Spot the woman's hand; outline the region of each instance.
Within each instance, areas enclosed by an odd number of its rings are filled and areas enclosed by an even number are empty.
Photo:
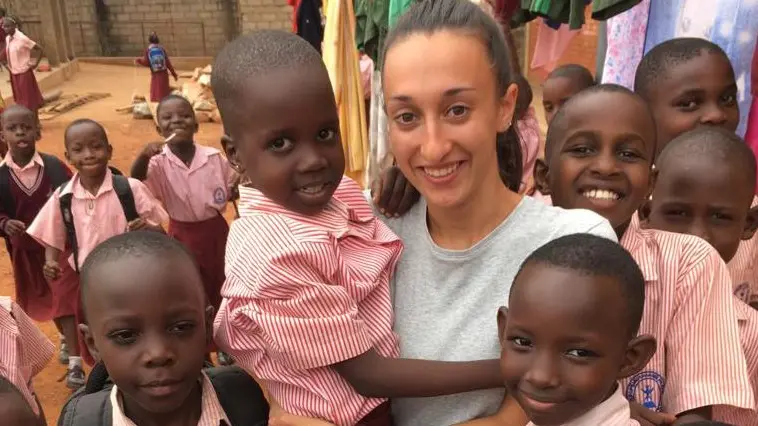
[[[657,426],[672,425],[677,420],[676,416],[669,414],[656,412],[648,409],[636,402],[630,402],[631,417],[640,423],[640,426]]]
[[[388,217],[398,217],[404,214],[414,205],[418,202],[420,195],[418,191],[410,183],[402,173],[398,167],[392,166],[382,172],[380,177],[372,184],[371,192],[374,203],[380,212]]]

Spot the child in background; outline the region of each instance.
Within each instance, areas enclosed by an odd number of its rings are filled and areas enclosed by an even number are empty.
[[[358,185],[344,175],[344,160],[335,100],[328,74],[317,51],[300,37],[281,31],[260,31],[233,41],[217,56],[211,83],[230,140],[226,144],[227,158],[249,184],[240,187],[240,218],[232,224],[226,255],[227,280],[222,290],[223,301],[214,325],[217,344],[234,356],[236,362],[254,375],[270,393],[270,397],[289,413],[323,419],[339,425],[391,425],[388,397],[435,396],[502,386],[497,360],[456,362],[398,359],[397,339],[392,330],[392,310],[389,289],[389,279],[402,250],[402,242],[381,222],[375,218]]]
[[[716,251],[704,241],[695,237],[654,230],[642,230],[631,219],[652,191],[653,180],[651,171],[656,147],[655,122],[648,106],[642,98],[622,87],[614,85],[599,85],[575,95],[556,113],[547,135],[544,173],[536,176],[550,192],[554,205],[570,209],[581,208],[595,211],[609,220],[616,231],[621,245],[629,251],[640,266],[646,281],[646,300],[640,333],[655,336],[658,346],[656,354],[642,372],[624,381],[622,390],[627,398],[653,410],[676,414],[679,422],[712,419],[712,407],[724,404],[751,410],[755,403],[740,342],[730,278],[726,266]]]
[[[702,127],[680,135],[668,144],[656,161],[656,184],[651,198],[640,211],[641,227],[699,236],[709,242],[719,253],[725,262],[729,262],[735,254],[741,241],[752,238],[758,226],[758,211],[750,206],[754,193],[756,163],[749,147],[734,133],[724,129],[712,127]],[[744,284],[734,282],[735,306],[737,311],[740,337],[756,402],[756,410],[739,410],[733,407],[719,406],[714,409],[714,418],[744,426],[758,426],[758,312],[747,306],[745,298],[737,298],[749,291]]]
[[[45,366],[55,352],[55,347],[37,327],[21,308],[8,297],[0,296],[0,354],[0,377],[6,379],[13,384],[36,416],[44,420],[44,413],[34,393],[32,385],[32,379],[43,370]],[[6,418],[0,415],[5,425]],[[30,423],[23,423],[19,425],[26,425]]]
[[[42,272],[45,262],[45,249],[25,232],[55,189],[69,179],[72,173],[64,163],[54,156],[38,152],[35,147],[41,136],[36,114],[24,106],[12,105],[0,115],[0,139],[11,148],[0,165],[0,232],[5,240],[12,266],[16,290],[16,299],[24,311],[37,321],[53,320],[62,336],[61,343],[60,361],[69,366],[65,381],[69,388],[76,389],[84,384],[79,355],[75,316],[78,299],[78,278],[71,268],[64,268],[60,278],[49,282]]]
[[[595,81],[590,71],[578,64],[567,64],[554,69],[547,77],[542,86],[543,105],[545,113],[545,119],[548,126],[560,107],[572,96],[587,88],[595,85]]]
[[[727,56],[721,48],[708,40],[696,38],[680,38],[667,41],[653,48],[643,58],[637,69],[635,79],[635,89],[649,104],[656,118],[658,139],[657,151],[661,152],[667,143],[682,133],[700,126],[711,126],[720,127],[732,132],[736,131],[740,116],[737,101],[737,86],[733,69]],[[737,252],[728,264],[732,279],[740,287],[743,282],[751,290],[745,294],[751,304],[758,307],[758,238],[754,237],[742,241]],[[758,197],[753,197],[752,207],[758,207]]]
[[[639,426],[638,422],[631,419],[630,405],[617,381],[641,372],[656,350],[656,340],[648,335],[638,335],[645,299],[645,280],[633,258],[621,246],[607,239],[587,234],[575,234],[556,239],[538,249],[525,260],[510,290],[508,309],[502,307],[497,318],[502,349],[501,368],[508,391],[519,403],[532,422],[528,425],[605,426]]]
[[[143,56],[135,59],[135,64],[150,68],[151,74],[151,81],[150,94],[151,102],[159,102],[165,97],[171,94],[171,89],[169,81],[169,71],[174,78],[174,80],[178,80],[178,76],[172,65],[168,55],[164,47],[160,44],[160,40],[154,31],[149,36],[149,45]]]
[[[24,397],[19,388],[6,378],[0,376],[0,418],[2,418],[5,425],[14,426],[46,426],[46,422],[43,415],[37,416],[28,402]]]
[[[209,302],[217,311],[221,300],[220,291],[224,281],[224,254],[229,228],[223,214],[231,197],[236,177],[227,160],[218,149],[196,144],[193,138],[199,127],[191,105],[183,96],[169,95],[160,102],[157,108],[158,133],[169,142],[148,144],[132,166],[131,173],[133,178],[141,180],[164,206],[170,218],[168,234],[183,243],[194,255],[199,267]]]

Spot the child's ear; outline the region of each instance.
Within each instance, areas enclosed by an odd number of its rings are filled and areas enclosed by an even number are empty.
[[[84,339],[84,343],[85,343],[91,355],[95,360],[99,361],[100,359],[99,352],[95,344],[94,339],[87,324],[79,324],[78,327]]]
[[[533,174],[534,179],[535,187],[541,194],[545,195],[549,195],[550,193],[548,182],[549,174],[549,168],[547,164],[544,159],[537,159],[535,163]]]
[[[640,226],[643,229],[649,229],[649,221],[651,213],[652,207],[652,201],[648,197],[643,203],[641,207],[639,208],[637,213],[639,218]]]
[[[741,238],[743,240],[748,240],[752,239],[758,229],[758,206],[750,208],[747,216],[746,225]]]
[[[649,362],[656,351],[657,343],[655,338],[650,335],[640,335],[629,342],[626,353],[626,357],[618,375],[618,379],[623,379],[631,376],[641,371]]]
[[[240,176],[244,175],[244,169],[239,161],[239,154],[234,141],[230,136],[224,135],[221,139],[222,148],[233,170],[237,172]]]
[[[107,149],[107,158],[109,162],[111,161],[113,152],[113,148],[111,144],[109,142]]]
[[[155,129],[158,135],[162,137],[163,137],[163,133],[159,125],[156,124],[155,127]]]
[[[73,164],[72,163],[68,150],[66,149],[64,152],[64,157],[69,164]]]
[[[207,345],[211,344],[213,340],[213,324],[215,317],[215,310],[213,306],[209,305],[205,309],[206,317],[206,341]]]
[[[498,309],[497,317],[498,335],[498,340],[502,348],[504,341],[506,322],[507,322],[508,308],[503,306]]]
[[[653,165],[651,165],[650,175],[647,194],[646,195],[646,199],[651,199],[654,189],[656,183],[658,178],[659,173],[654,163]]]

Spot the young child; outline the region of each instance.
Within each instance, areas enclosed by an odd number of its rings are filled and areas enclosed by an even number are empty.
[[[501,368],[509,394],[513,395],[532,421],[529,425],[618,426],[624,425],[639,426],[638,422],[631,419],[630,407],[618,382],[641,371],[651,358],[656,349],[655,339],[648,335],[638,335],[645,299],[645,279],[633,258],[621,246],[607,239],[587,234],[575,234],[556,239],[538,249],[525,260],[510,290],[508,309],[502,307],[497,318],[502,349]]]
[[[178,80],[178,76],[172,65],[168,55],[164,47],[160,44],[160,40],[154,31],[149,36],[149,44],[143,56],[135,59],[135,64],[150,68],[151,74],[151,81],[150,94],[151,102],[159,102],[165,97],[171,94],[171,89],[169,81],[169,71],[175,80]]]
[[[737,86],[733,69],[726,54],[720,47],[709,41],[697,38],[680,38],[661,43],[644,56],[636,72],[635,89],[649,104],[656,118],[658,138],[658,152],[662,151],[667,143],[682,133],[700,126],[715,126],[734,132],[738,125],[740,116],[737,101]],[[758,306],[758,239],[754,237],[743,241],[734,257],[728,264],[733,281],[747,284],[750,291],[745,294],[754,306]],[[752,207],[758,207],[758,197],[754,197]]]
[[[652,197],[640,211],[641,227],[699,236],[709,242],[719,253],[725,262],[732,260],[741,241],[752,238],[758,226],[758,210],[749,207],[754,195],[756,161],[746,143],[732,132],[724,129],[712,127],[702,127],[680,135],[668,144],[656,161],[657,178]],[[749,290],[745,284],[734,282],[735,306],[738,316],[740,337],[756,402],[756,410],[739,410],[731,407],[719,406],[714,409],[714,418],[744,426],[758,426],[758,311],[748,308],[745,293]]]
[[[247,183],[240,187],[240,218],[232,224],[226,254],[227,280],[222,290],[222,304],[214,325],[216,342],[262,383],[273,399],[288,413],[323,419],[338,425],[391,425],[388,397],[434,396],[502,386],[497,360],[475,361],[461,363],[398,359],[397,339],[393,332],[389,280],[403,247],[399,239],[374,216],[358,185],[344,175],[344,159],[334,95],[328,74],[318,52],[298,36],[281,31],[262,31],[233,40],[217,57],[211,83],[230,140],[226,143],[227,158]]]
[[[8,297],[0,296],[0,354],[0,376],[14,385],[34,415],[44,419],[44,413],[36,398],[32,385],[32,379],[42,371],[55,352],[54,346],[20,307]],[[6,418],[0,415],[5,425]]]
[[[13,426],[46,426],[44,416],[40,417],[36,415],[28,401],[24,397],[19,388],[6,378],[0,376],[0,416],[3,420],[3,424]]]
[[[25,312],[37,321],[53,320],[62,336],[60,361],[69,367],[65,383],[73,390],[84,384],[79,356],[75,316],[78,297],[78,279],[71,267],[64,268],[59,279],[48,282],[43,273],[46,249],[25,232],[44,205],[52,192],[71,177],[72,173],[64,163],[54,156],[38,152],[35,147],[41,136],[36,114],[24,106],[12,105],[0,115],[0,139],[10,147],[0,167],[0,232],[5,240],[13,269],[17,301]]]
[[[168,95],[157,106],[158,133],[169,142],[148,144],[135,161],[131,171],[132,177],[143,181],[150,190],[164,205],[170,218],[168,234],[185,244],[194,255],[202,275],[207,297],[217,311],[221,300],[220,291],[224,281],[224,255],[229,228],[223,214],[232,195],[236,177],[227,160],[218,149],[196,144],[192,138],[199,128],[191,104],[182,96]]]
[[[545,119],[548,125],[549,125],[560,107],[572,96],[589,87],[595,85],[595,81],[590,71],[581,65],[573,64],[567,64],[554,69],[547,77],[542,86],[543,106],[545,114]]]
[[[644,230],[630,220],[650,194],[653,182],[651,172],[656,145],[655,122],[645,101],[625,88],[614,85],[598,85],[573,96],[555,116],[547,135],[544,173],[535,177],[550,191],[554,205],[565,208],[583,208],[593,210],[608,219],[616,231],[621,245],[629,251],[640,266],[646,281],[646,300],[640,333],[654,335],[658,345],[657,352],[643,371],[622,382],[622,390],[626,397],[650,409],[677,415],[681,423],[700,419],[711,420],[711,407],[721,405],[752,409],[754,402],[740,341],[728,270],[716,251],[704,241],[695,237],[654,230]]]
[[[104,390],[102,382],[91,386],[101,388],[92,392],[78,392],[64,407],[62,417],[72,424],[102,424],[102,412],[112,412],[112,426],[141,425],[193,425],[204,426],[265,424],[268,408],[262,393],[254,380],[236,368],[236,376],[229,377],[235,367],[207,372],[203,370],[207,346],[210,342],[214,309],[207,303],[201,278],[192,255],[177,241],[157,232],[139,231],[118,235],[97,246],[84,263],[81,273],[82,301],[86,314],[86,323],[81,326],[89,350],[100,362],[90,377],[105,378],[95,373],[104,367],[114,386]]]

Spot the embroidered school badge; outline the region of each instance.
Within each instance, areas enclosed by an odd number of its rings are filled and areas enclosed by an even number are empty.
[[[633,376],[628,383],[625,394],[626,398],[631,401],[638,401],[647,409],[660,412],[662,411],[662,396],[665,385],[665,379],[659,373],[652,371],[644,371]]]
[[[226,193],[223,188],[220,187],[215,189],[213,195],[214,203],[217,204],[222,204],[226,203],[227,200]]]
[[[736,287],[734,291],[734,295],[742,301],[747,304],[750,300],[751,291],[749,283],[743,282]]]

